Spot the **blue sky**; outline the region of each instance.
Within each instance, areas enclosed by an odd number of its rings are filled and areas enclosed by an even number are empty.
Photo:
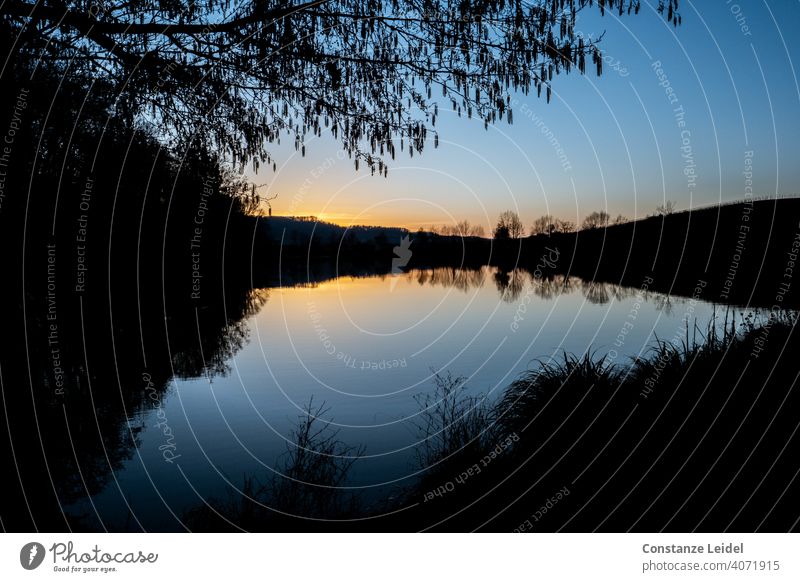
[[[465,218],[490,229],[501,210],[517,209],[526,225],[545,212],[578,222],[591,211],[601,209],[631,217],[645,216],[666,199],[682,210],[745,197],[745,170],[751,168],[754,195],[787,195],[800,193],[800,94],[795,66],[800,63],[800,44],[794,29],[800,21],[800,1],[767,2],[681,2],[682,25],[674,30],[644,1],[640,15],[620,18],[586,10],[576,28],[586,36],[606,32],[602,45],[606,61],[601,78],[587,68],[587,73],[556,77],[551,103],[532,95],[517,95],[513,124],[500,123],[485,130],[480,121],[442,114],[439,149],[428,147],[421,156],[400,156],[390,164],[389,178],[371,177],[368,171],[356,172],[330,136],[309,141],[305,159],[288,146],[275,148],[279,172],[263,171],[254,181],[268,184],[271,192],[280,194],[273,207],[276,214],[312,214],[338,222],[409,226],[444,224]]]

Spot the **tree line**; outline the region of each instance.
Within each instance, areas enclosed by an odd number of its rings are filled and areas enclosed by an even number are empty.
[[[579,230],[590,230],[630,222],[630,218],[621,214],[614,217],[605,210],[599,210],[589,213],[578,228],[575,222],[558,218],[548,214],[536,218],[528,230],[529,236],[550,235],[557,233],[570,233]],[[493,239],[507,239],[522,238],[525,234],[526,230],[522,220],[517,212],[508,209],[500,214],[493,232]],[[666,216],[675,213],[675,203],[667,200],[663,205],[659,205],[651,216]]]
[[[612,218],[611,214],[603,210],[590,212],[578,227],[575,222],[558,218],[548,214],[536,218],[527,231],[530,236],[545,235],[550,235],[558,233],[571,233],[580,230],[590,230],[630,222],[630,218],[621,214]],[[496,225],[492,231],[492,238],[499,239],[516,239],[524,237],[526,233],[526,229],[522,220],[517,212],[512,210],[506,210],[499,215]],[[451,225],[430,226],[426,229],[420,228],[420,230],[443,236],[478,237],[485,237],[485,228],[478,224],[472,224],[466,219]],[[665,201],[665,203],[656,207],[654,213],[648,216],[667,216],[673,214],[677,208],[674,201]]]

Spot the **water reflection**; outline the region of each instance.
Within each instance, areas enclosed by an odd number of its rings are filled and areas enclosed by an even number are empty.
[[[210,377],[227,375],[230,371],[229,361],[250,339],[250,332],[247,319],[258,312],[269,299],[269,289],[253,289],[242,294],[239,304],[234,312],[230,313],[210,315],[213,317],[224,318],[225,324],[213,328],[211,333],[205,332],[198,327],[199,346],[178,350],[173,354],[172,361],[173,376],[182,380],[202,376]],[[207,319],[210,314],[203,314],[203,319]],[[205,306],[204,311],[210,308]]]
[[[59,368],[64,390],[56,390],[45,295],[29,297],[27,316],[21,323],[27,331],[27,341],[7,346],[3,353],[4,404],[15,439],[16,466],[21,490],[38,501],[27,506],[24,495],[5,497],[2,514],[7,528],[29,529],[31,515],[40,529],[143,529],[132,511],[130,524],[108,523],[96,515],[90,500],[102,491],[115,497],[113,502],[124,508],[130,498],[116,477],[124,467],[141,463],[142,434],[154,431],[162,436],[160,446],[167,446],[171,440],[159,415],[177,381],[204,378],[222,380],[231,374],[234,357],[253,342],[253,316],[283,309],[302,310],[307,300],[294,304],[271,303],[276,288],[302,288],[318,298],[331,282],[340,297],[359,303],[364,312],[374,303],[376,317],[385,316],[389,286],[373,286],[376,275],[367,268],[354,268],[345,273],[330,265],[318,266],[290,276],[282,274],[260,290],[234,285],[209,293],[202,304],[189,303],[178,293],[116,291],[111,304],[91,300],[71,306],[64,302],[59,318]],[[440,289],[449,303],[459,303],[446,295],[451,289],[463,294],[482,293],[483,301],[472,306],[476,313],[491,314],[491,297],[509,310],[497,328],[481,337],[464,357],[478,361],[501,341],[516,305],[529,293],[545,302],[569,296],[583,297],[588,305],[607,305],[639,297],[668,316],[682,300],[664,294],[552,273],[535,276],[529,271],[485,266],[478,268],[442,267],[410,270],[398,275],[383,273],[376,276],[383,281],[396,278],[411,289]],[[256,384],[266,383],[270,374],[282,375],[289,391],[309,385],[287,348],[276,326],[262,332]],[[456,321],[460,307],[452,307],[411,338],[407,368],[392,371],[408,375],[401,381],[413,384],[432,362],[421,359],[414,363],[412,353]],[[331,317],[325,322],[341,347],[363,355],[363,360],[380,361],[380,347],[371,354],[363,336],[351,336]],[[468,346],[478,327],[471,321],[428,357],[445,364],[463,349],[452,337],[461,338]],[[355,387],[365,391],[387,384],[334,363],[338,383],[366,383]],[[393,316],[401,319],[422,299],[411,290],[404,300],[393,295]],[[315,360],[308,355],[306,363],[317,371],[330,373],[331,357]],[[241,391],[241,385],[221,383],[220,398]],[[517,337],[522,348],[538,332],[535,326]],[[503,368],[495,376],[488,366],[485,381],[502,382]],[[276,368],[267,373],[262,360],[277,357]],[[319,338],[313,335],[307,350],[322,350]],[[302,334],[302,324],[289,322],[289,333]],[[81,513],[61,510],[82,500]],[[195,429],[201,434],[205,428],[202,418]],[[352,424],[364,423],[355,411]],[[578,332],[573,341],[588,341]],[[538,327],[534,314],[527,323]],[[408,393],[396,398],[410,400]],[[568,304],[572,314],[577,304]],[[443,294],[432,294],[437,302]]]
[[[439,267],[430,269],[412,270],[405,274],[406,279],[415,281],[421,286],[439,286],[456,289],[465,292],[482,286],[488,276],[489,270],[487,267],[476,269],[470,269],[451,267]]]
[[[28,294],[25,310],[7,312],[5,320],[9,328],[25,329],[25,341],[6,343],[2,352],[2,404],[12,438],[13,455],[17,478],[8,483],[0,507],[5,527],[12,530],[47,529],[56,531],[104,528],[103,524],[85,525],[92,517],[90,507],[84,515],[67,513],[63,508],[116,485],[115,473],[135,457],[142,432],[148,428],[143,419],[167,398],[168,389],[173,379],[223,376],[228,373],[230,360],[249,340],[247,318],[258,312],[267,300],[269,291],[230,287],[225,294],[215,293],[212,301],[192,304],[178,294],[162,296],[159,289],[151,293],[136,293],[136,289],[121,287],[109,301],[59,296],[55,320],[45,294]]]
[[[439,286],[465,292],[481,288],[489,281],[493,282],[502,301],[509,303],[516,303],[527,288],[532,294],[544,300],[551,300],[561,295],[570,294],[578,290],[592,305],[603,305],[615,301],[622,301],[638,295],[645,301],[651,302],[667,314],[671,314],[674,306],[684,303],[685,299],[646,289],[640,289],[607,282],[585,280],[579,277],[553,273],[538,277],[526,269],[519,268],[508,270],[493,266],[484,266],[477,268],[439,267],[428,269],[413,269],[399,276],[423,286]],[[384,279],[394,275],[383,275]]]

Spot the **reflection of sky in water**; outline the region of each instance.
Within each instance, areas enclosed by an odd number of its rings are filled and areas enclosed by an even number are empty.
[[[351,482],[375,498],[388,490],[374,485],[401,480],[412,473],[412,447],[415,441],[415,394],[432,391],[432,370],[447,370],[467,377],[470,392],[495,395],[537,360],[559,357],[564,351],[582,354],[589,348],[603,355],[615,349],[621,365],[659,339],[685,338],[685,316],[704,329],[712,318],[713,305],[650,293],[640,302],[637,289],[569,280],[534,281],[526,272],[504,274],[488,268],[469,272],[444,268],[392,276],[336,279],[314,286],[270,290],[264,307],[249,321],[249,341],[228,363],[231,371],[223,378],[175,380],[163,398],[161,419],[151,408],[131,423],[144,426],[139,450],[115,477],[144,528],[154,528],[170,517],[168,506],[178,515],[209,497],[226,498],[226,480],[238,487],[245,475],[257,475],[264,482],[287,445],[285,439],[310,399],[329,408],[326,418],[339,428],[342,442],[366,445],[366,456],[353,467]],[[134,527],[114,480],[94,502],[115,528]],[[158,447],[167,443],[157,422],[174,432],[176,462],[165,463]],[[614,345],[626,322],[630,322],[622,345]],[[80,509],[93,513],[88,503]]]

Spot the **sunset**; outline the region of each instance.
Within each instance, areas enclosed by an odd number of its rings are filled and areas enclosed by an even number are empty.
[[[277,172],[263,170],[254,178],[279,195],[274,205],[276,214],[313,215],[335,223],[419,227],[465,219],[490,228],[497,214],[509,207],[519,211],[526,224],[544,213],[579,222],[586,213],[598,209],[632,218],[644,218],[666,200],[673,200],[681,211],[750,197],[800,194],[800,171],[796,163],[800,116],[796,115],[800,93],[792,62],[796,55],[784,36],[775,33],[776,22],[788,21],[792,9],[780,3],[746,13],[747,31],[742,33],[730,3],[721,2],[701,7],[686,5],[679,29],[667,24],[646,5],[635,21],[609,14],[582,13],[575,27],[587,36],[604,32],[604,76],[585,75],[561,78],[548,105],[532,93],[512,97],[513,123],[484,126],[480,120],[459,118],[453,111],[442,109],[436,127],[442,134],[435,149],[432,135],[422,155],[410,158],[401,156],[389,163],[390,179],[353,171],[353,161],[340,151],[334,138],[326,135],[307,141],[305,157],[288,144],[276,148]]]
[[[3,65],[0,69],[0,248],[3,256],[2,321],[7,340],[0,351],[0,457],[5,477],[0,509],[3,578],[114,575],[119,579],[237,577],[347,580],[638,580],[660,578],[797,580],[795,534],[800,528],[800,405],[797,322],[800,305],[800,83],[799,3],[657,0],[149,0],[6,0],[0,3]]]

